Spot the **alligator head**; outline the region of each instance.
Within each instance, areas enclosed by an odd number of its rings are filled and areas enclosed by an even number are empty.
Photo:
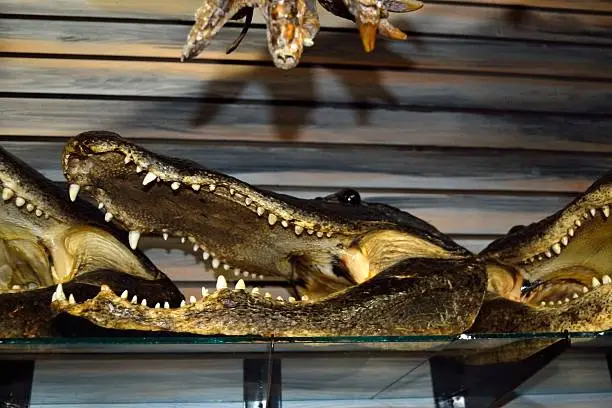
[[[521,323],[519,319],[513,323],[526,329],[536,325],[558,330],[577,328],[584,330],[604,330],[612,327],[612,280],[612,223],[609,217],[612,204],[612,172],[609,172],[594,183],[582,194],[556,213],[540,221],[527,226],[514,226],[507,235],[491,243],[480,255],[486,263],[490,291],[519,303],[511,306],[517,310],[538,310],[543,320],[527,318]]]
[[[164,295],[167,300],[177,305],[183,297],[176,287],[142,253],[126,248],[126,234],[107,225],[94,207],[84,201],[69,202],[65,191],[9,152],[0,147],[0,178],[2,193],[0,205],[0,310],[6,318],[0,320],[3,336],[35,336],[52,334],[48,296],[58,283],[81,282],[85,285],[106,284],[121,290],[127,281],[116,278],[112,271],[127,273],[133,282],[127,285],[142,296]],[[139,292],[135,281],[147,281],[147,291]],[[75,290],[76,295],[80,297],[80,290]],[[41,309],[41,303],[47,306]]]
[[[144,149],[111,132],[85,132],[70,140],[65,148],[62,162],[65,174],[73,191],[87,191],[106,211],[106,219],[114,219],[129,232],[130,243],[135,249],[142,233],[180,237],[191,242],[195,251],[217,271],[228,273],[278,276],[295,283],[299,294],[316,298],[353,284],[359,284],[404,259],[414,257],[460,259],[472,255],[429,224],[409,214],[386,205],[363,202],[356,191],[347,189],[323,198],[303,199],[264,190],[190,161],[163,156]]]
[[[73,191],[87,191],[106,211],[106,215],[128,230],[132,247],[136,247],[142,233],[181,237],[193,243],[193,249],[221,273],[280,276],[294,284],[296,294],[308,300],[291,309],[303,314],[303,323],[291,324],[291,333],[340,333],[328,326],[319,330],[307,325],[308,316],[324,319],[325,313],[347,316],[365,308],[359,302],[373,302],[372,316],[404,301],[404,312],[413,316],[400,324],[392,321],[371,323],[374,332],[387,323],[390,330],[403,333],[461,331],[466,325],[449,323],[449,307],[456,311],[464,301],[474,304],[460,317],[468,321],[484,295],[483,270],[466,261],[473,255],[426,222],[390,206],[362,201],[356,191],[347,189],[323,198],[303,199],[280,194],[258,188],[190,161],[162,156],[138,146],[111,132],[86,132],[75,137],[66,144],[62,161],[65,174]],[[229,298],[212,295],[207,306],[188,306],[198,310],[218,307],[219,301],[258,316],[257,321],[279,313],[268,298],[242,292],[245,283],[238,281],[237,290],[224,292]],[[202,334],[255,333],[246,329],[236,316],[213,321],[229,323],[223,327],[213,325],[196,332]],[[433,296],[430,306],[440,313],[433,312],[421,304],[426,296]],[[283,325],[275,325],[276,329],[265,333],[287,334]],[[392,290],[396,282],[398,302],[390,302]],[[226,289],[226,279],[221,274],[218,290]],[[108,318],[108,324],[119,324],[119,319]],[[450,277],[449,269],[456,275],[456,283]],[[369,301],[368,296],[378,293]]]

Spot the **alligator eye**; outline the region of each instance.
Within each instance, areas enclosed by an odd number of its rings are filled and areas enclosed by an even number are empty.
[[[508,234],[512,234],[526,227],[523,225],[517,225],[512,227],[511,227],[509,231],[508,230]]]
[[[344,204],[359,205],[361,202],[360,194],[356,190],[352,189],[343,189],[336,193],[336,195],[339,201]]]

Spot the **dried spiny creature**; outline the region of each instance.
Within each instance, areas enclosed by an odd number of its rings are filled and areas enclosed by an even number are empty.
[[[267,44],[275,66],[285,70],[293,68],[299,63],[304,47],[312,46],[320,27],[315,0],[205,0],[201,7],[195,12],[195,23],[190,32],[182,52],[181,60],[185,61],[194,58],[206,48],[220,29],[230,20],[245,19],[245,26],[237,39],[228,49],[228,54],[236,49],[240,42],[245,36],[251,22],[254,8],[261,8],[266,22]],[[353,21],[357,24],[365,51],[370,53],[374,48],[377,33],[384,37],[397,40],[404,40],[407,36],[388,21],[389,13],[403,13],[417,10],[424,6],[422,2],[414,0],[318,0],[323,7],[334,15]]]

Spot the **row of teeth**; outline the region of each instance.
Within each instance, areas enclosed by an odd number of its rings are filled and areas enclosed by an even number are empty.
[[[51,216],[44,212],[34,204],[25,200],[23,197],[16,195],[15,191],[7,187],[4,187],[1,194],[3,201],[7,202],[14,198],[13,203],[19,208],[25,208],[28,212],[33,213],[38,217],[45,216],[43,217],[47,219]]]
[[[330,237],[334,234],[330,231],[326,232],[307,229],[298,225],[292,225],[290,220],[284,219],[280,216],[271,212],[268,209],[267,216],[268,224],[272,226],[279,223],[285,228],[292,227],[295,234],[298,236],[305,232],[309,235],[315,235],[320,238],[326,237]],[[261,218],[266,214],[266,210],[255,202],[252,198],[237,192],[233,188],[228,188],[229,193],[235,200],[249,208]],[[145,186],[153,182],[161,182],[160,176],[149,170],[144,177],[142,183]],[[190,187],[197,192],[202,190],[206,190],[212,193],[216,191],[218,185],[211,183],[204,187],[200,184],[191,184]],[[80,189],[79,184],[71,184],[69,188],[69,192],[71,200],[75,200]],[[170,183],[171,190],[176,190],[185,186],[176,180]],[[125,155],[124,163],[127,165],[135,159],[129,154]],[[146,167],[136,164],[136,173],[142,173]],[[112,214],[108,217],[112,218]]]
[[[67,301],[71,304],[77,304],[73,294],[66,297],[61,282],[52,295],[51,302],[60,301]],[[216,291],[228,289],[227,282],[223,276],[219,276],[216,283]],[[244,281],[241,278],[236,284],[234,290],[239,290],[246,291],[247,289]],[[158,309],[162,307],[166,309],[170,309],[169,302],[165,301],[163,305],[159,302],[155,304],[154,308]],[[255,287],[250,292],[252,296],[260,296],[261,294],[259,288]],[[202,287],[201,292],[202,298],[206,298],[210,294],[207,288]],[[127,300],[129,296],[128,290],[124,290],[120,296],[122,299]],[[130,301],[131,304],[139,304],[138,299],[135,294]],[[197,302],[197,298],[194,296],[190,296],[189,303],[192,304]],[[265,292],[263,296],[266,299],[272,299],[272,295],[268,292]],[[293,297],[288,297],[287,302],[291,303],[295,303],[298,301]],[[285,303],[285,299],[282,296],[277,296],[276,301]],[[147,300],[143,298],[140,302],[140,306],[147,306]],[[308,296],[302,296],[300,301],[305,302],[309,301]],[[101,291],[110,290],[109,286],[102,285]],[[185,300],[180,303],[180,307],[185,307],[187,304]]]
[[[246,278],[255,278],[264,279],[263,275],[259,275],[233,267],[229,264],[218,259],[215,254],[208,251],[204,245],[196,242],[195,238],[191,237],[179,236],[180,242],[184,244],[188,239],[193,245],[193,252],[197,252],[202,249],[202,259],[207,262],[209,259],[213,269],[221,268],[226,271],[233,269],[234,276],[238,277],[242,276]],[[137,231],[129,231],[128,236],[129,245],[134,250],[136,250],[141,236],[141,233]],[[69,194],[71,201],[75,201],[80,190],[80,186],[77,184],[71,184],[69,188]],[[106,211],[104,218],[106,222],[110,222],[113,218],[111,211]],[[167,241],[170,235],[167,230],[164,230],[162,235],[163,239]],[[103,210],[104,208],[104,203],[98,203],[98,209]]]
[[[601,283],[596,277],[592,277],[592,281],[591,285],[593,289],[597,288],[603,284],[604,285],[612,284],[612,278],[608,275],[604,275],[601,279]],[[556,304],[559,305],[570,302],[571,300],[568,296],[563,301],[559,299],[556,303],[553,301],[543,301],[539,304],[542,306],[548,306],[546,305],[552,306]],[[589,292],[589,288],[587,286],[583,286],[582,290],[583,294]],[[572,299],[576,299],[580,296],[577,292],[572,295]]]
[[[559,241],[553,244],[549,249],[544,252],[523,261],[523,264],[530,264],[537,261],[541,261],[546,258],[551,258],[556,255],[560,255],[564,247],[567,247],[571,239],[575,236],[576,230],[583,225],[583,221],[579,218],[574,221],[574,227],[569,228],[566,235],[562,237]],[[594,208],[590,208],[583,216],[585,220],[588,220],[595,217],[599,211]],[[604,220],[608,219],[610,215],[610,209],[609,205],[605,205],[599,208]]]

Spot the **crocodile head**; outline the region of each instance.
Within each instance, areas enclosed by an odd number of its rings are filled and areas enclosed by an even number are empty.
[[[612,171],[603,176],[561,210],[542,220],[527,226],[514,226],[507,235],[493,242],[479,254],[485,260],[489,277],[489,291],[532,307],[544,309],[557,308],[561,311],[572,311],[578,304],[582,310],[593,309],[590,304],[609,308],[611,303],[609,286],[612,274],[612,223],[609,217],[612,204]],[[612,316],[607,312],[601,325],[608,327],[612,324]]]
[[[268,275],[280,277],[294,283],[298,294],[316,298],[364,281],[404,259],[418,257],[457,259],[467,257],[471,254],[426,222],[390,206],[362,201],[356,191],[347,189],[323,198],[302,199],[257,188],[227,175],[205,168],[194,162],[164,156],[151,152],[109,132],[85,132],[70,140],[65,148],[62,162],[65,174],[73,190],[85,190],[107,210],[106,214],[128,230],[132,247],[136,248],[140,235],[147,234],[181,237],[190,241],[195,251],[216,270],[229,276]]]
[[[98,287],[103,283],[114,287],[112,270],[127,274],[135,280],[153,282],[141,296],[155,296],[156,290],[167,296],[167,300],[177,304],[182,298],[177,288],[140,252],[131,250],[123,243],[128,241],[126,234],[107,225],[100,216],[98,211],[89,204],[80,200],[73,202],[68,201],[65,191],[9,152],[0,147],[0,179],[2,194],[0,206],[0,308],[4,316],[8,315],[13,317],[1,321],[2,332],[17,335],[10,327],[23,327],[28,319],[35,319],[38,323],[28,329],[28,335],[39,335],[45,333],[44,324],[49,323],[39,317],[44,314],[34,300],[43,298],[48,306],[48,298],[44,288],[54,289],[56,284],[69,282],[76,279],[86,281],[88,285],[98,283]]]

